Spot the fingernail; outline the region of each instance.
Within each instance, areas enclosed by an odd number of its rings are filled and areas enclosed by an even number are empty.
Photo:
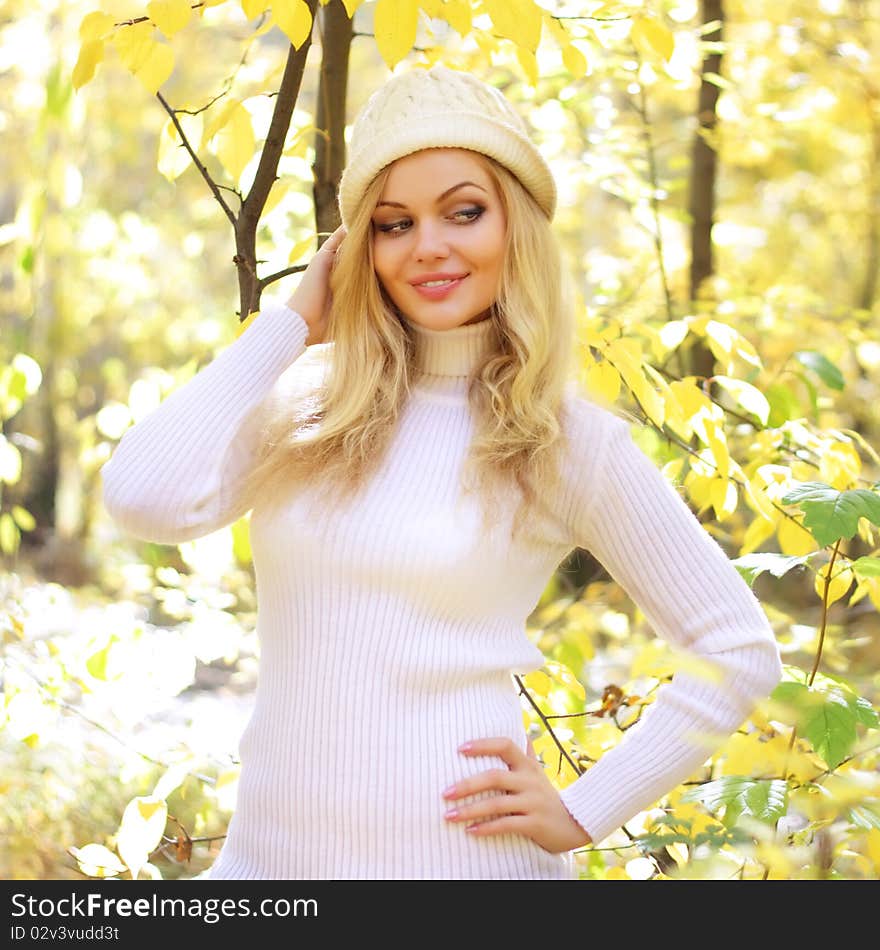
[[[466,752],[472,750],[472,744],[469,742],[467,742],[461,745],[460,744],[458,751],[462,752]]]
[[[453,785],[445,789],[442,793],[443,797],[450,797],[454,795],[456,791],[456,786]]]
[[[453,809],[445,813],[445,818],[451,820],[457,818],[459,813],[457,809]]]

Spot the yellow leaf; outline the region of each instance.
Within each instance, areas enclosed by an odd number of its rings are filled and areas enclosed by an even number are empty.
[[[271,4],[271,0],[241,0],[241,6],[244,13],[248,19],[253,19],[266,10]]]
[[[542,11],[533,0],[484,0],[484,6],[490,17],[497,33],[503,37],[512,40],[518,46],[533,52],[537,50],[541,38],[542,20]]]
[[[168,181],[174,181],[191,165],[192,159],[189,152],[184,146],[173,122],[169,116],[163,127],[159,141],[157,168]],[[179,114],[177,117],[192,148],[197,152],[201,145],[203,124],[202,115]]]
[[[711,459],[718,475],[725,478],[729,476],[731,462],[724,432],[716,418],[701,416],[694,421],[694,430],[707,446],[711,455]]]
[[[848,567],[841,568],[836,564],[828,586],[828,605],[834,603],[846,594],[852,585],[854,579],[852,570]],[[830,561],[822,566],[815,576],[814,589],[820,600],[824,600],[825,594],[825,586]]]
[[[237,562],[242,565],[249,565],[252,561],[252,552],[250,540],[250,524],[249,517],[246,516],[238,519],[231,527],[233,541],[233,553]]]
[[[273,15],[277,24],[286,35],[295,49],[299,49],[308,38],[312,28],[312,15],[304,0],[275,0],[272,6]]]
[[[442,10],[441,15],[462,38],[471,31],[472,25],[472,14],[469,0],[446,0]]]
[[[316,239],[315,235],[313,234],[306,238],[295,243],[291,249],[288,261],[289,264],[295,264],[301,260],[306,254],[314,248]]]
[[[647,382],[641,368],[642,350],[637,340],[620,338],[610,342],[604,354],[614,365],[651,420],[659,426],[663,425],[665,404],[659,395]]]
[[[562,59],[566,70],[570,73],[572,78],[578,79],[586,75],[588,70],[588,64],[585,56],[579,48],[570,43],[562,48]]]
[[[154,28],[151,22],[147,21],[131,25],[116,32],[112,38],[123,63],[142,83],[154,95],[161,85],[166,81],[173,71],[174,61],[173,51],[167,45],[155,42],[152,38]]]
[[[592,395],[607,405],[612,405],[619,397],[621,385],[620,375],[611,363],[603,361],[593,364],[586,372],[586,386]]]
[[[236,331],[236,338],[240,337],[251,325],[259,314],[260,311],[254,311],[249,314],[245,320],[241,321]]]
[[[549,692],[553,687],[553,683],[549,676],[541,670],[535,670],[526,674],[522,679],[525,686],[530,694],[546,698]]]
[[[89,877],[104,878],[122,873],[126,870],[126,866],[122,864],[116,854],[104,846],[96,843],[92,843],[80,848],[70,847],[70,852],[78,862],[80,871]]]
[[[169,46],[159,43],[153,43],[149,51],[147,59],[143,66],[135,74],[147,90],[154,95],[167,80],[173,71],[174,65],[174,52]]]
[[[799,556],[817,550],[817,543],[809,531],[802,528],[800,524],[781,514],[778,521],[777,535],[781,553],[793,556]]]
[[[711,503],[715,511],[717,519],[721,521],[727,515],[733,514],[736,510],[738,497],[736,486],[734,482],[724,477],[718,477],[714,479],[710,494]]]
[[[531,51],[521,46],[517,46],[515,50],[516,56],[531,86],[536,87],[539,77],[537,60],[535,54]]]
[[[16,483],[21,478],[22,464],[21,453],[17,447],[0,432],[0,481],[11,485]]]
[[[549,733],[543,732],[538,738],[533,741],[533,747],[536,753],[547,768],[552,771],[555,771],[559,761],[560,753],[559,747]]]
[[[117,849],[122,859],[131,872],[132,879],[136,879],[141,868],[148,862],[150,854],[160,842],[167,822],[167,807],[165,801],[152,796],[140,796],[131,800],[125,809],[116,839]]]
[[[374,13],[374,33],[379,53],[391,70],[411,51],[416,39],[419,7],[416,0],[378,0]]]
[[[668,646],[662,640],[654,639],[646,644],[634,657],[631,667],[631,674],[632,678],[647,677],[659,679],[672,675],[675,669],[674,659]]]
[[[586,699],[585,691],[583,686],[572,671],[566,666],[556,661],[548,660],[544,663],[552,677],[564,685],[582,700]]]
[[[815,478],[826,483],[839,490],[845,490],[856,487],[856,483],[862,469],[860,456],[852,444],[836,441],[829,441],[825,446],[819,457],[819,470]]]
[[[739,554],[741,556],[754,552],[760,545],[774,534],[776,528],[776,524],[774,520],[757,516],[749,525],[745,532]]]
[[[218,110],[216,110],[210,121],[205,128],[203,136],[203,141],[208,142],[229,122],[235,112],[237,107],[241,104],[241,100],[233,98],[226,100]]]
[[[365,0],[343,0],[346,11],[350,19],[351,19],[358,8]]]
[[[880,577],[867,577],[860,580],[853,595],[847,605],[852,606],[860,600],[867,594],[875,608],[880,612]]]
[[[80,24],[79,31],[79,36],[82,41],[86,42],[103,39],[112,31],[114,23],[114,18],[108,14],[100,11],[93,11],[85,16]]]
[[[770,409],[769,402],[760,390],[750,384],[738,379],[716,374],[713,378],[716,383],[731,394],[735,401],[748,412],[756,416],[763,425],[767,425]]]
[[[166,37],[171,38],[188,24],[192,15],[190,0],[152,0],[147,5],[147,13],[150,18]]]
[[[153,24],[148,21],[144,21],[124,26],[113,34],[113,43],[124,66],[134,73],[143,66],[149,55],[149,49],[154,43],[152,38],[154,30]]]
[[[543,24],[548,30],[561,49],[568,45],[571,41],[571,35],[564,25],[547,11],[544,11],[542,15]]]
[[[429,18],[436,19],[442,18],[442,0],[418,0],[418,4],[421,9]]]
[[[633,17],[631,36],[634,43],[643,51],[654,51],[668,62],[674,51],[675,38],[671,31],[652,17],[638,16]]]
[[[585,730],[579,745],[583,752],[592,760],[598,760],[607,751],[614,747],[622,738],[623,734],[614,722],[603,720],[594,725],[589,725]]]
[[[93,40],[82,43],[72,75],[72,84],[75,89],[79,89],[93,78],[97,65],[103,60],[104,50],[104,43],[100,40]]]
[[[216,154],[233,181],[237,182],[242,172],[254,155],[255,143],[251,115],[241,104],[237,104],[228,121],[216,135]]]

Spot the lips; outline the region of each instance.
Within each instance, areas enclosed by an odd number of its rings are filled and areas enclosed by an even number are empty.
[[[433,281],[452,281],[462,279],[468,275],[465,273],[434,273],[427,274],[409,283],[417,287]]]
[[[438,284],[424,283],[425,280],[431,281],[431,278],[423,279],[423,283],[414,283],[412,288],[422,297],[431,300],[439,300],[444,299],[452,293],[460,286],[463,281],[469,275],[465,274],[457,277],[448,276],[441,278],[433,278],[433,280],[442,280],[445,282]]]

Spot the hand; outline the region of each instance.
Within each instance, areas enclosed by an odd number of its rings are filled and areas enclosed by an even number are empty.
[[[467,832],[477,837],[514,832],[527,836],[548,852],[557,853],[570,850],[591,843],[591,837],[569,813],[556,790],[548,779],[529,742],[530,755],[526,755],[511,739],[505,737],[474,740],[460,747],[459,751],[466,755],[499,756],[508,765],[508,771],[493,769],[461,780],[442,794],[454,807],[445,817],[450,821],[481,821],[467,826]],[[455,800],[484,791],[501,791],[506,795],[495,795],[455,808]]]
[[[306,344],[311,345],[326,342],[327,322],[332,296],[329,290],[329,279],[335,260],[335,254],[346,233],[346,229],[341,225],[323,244],[302,274],[299,284],[287,303],[288,307],[302,316],[309,328],[309,335]]]

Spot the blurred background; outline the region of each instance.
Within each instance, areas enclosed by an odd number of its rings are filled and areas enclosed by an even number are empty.
[[[148,544],[120,534],[102,508],[99,471],[123,433],[232,340],[265,291],[288,294],[321,239],[338,225],[334,189],[345,161],[345,124],[391,72],[441,61],[500,87],[520,111],[557,176],[560,206],[554,223],[577,294],[580,381],[599,400],[625,407],[640,419],[637,441],[682,493],[752,586],[775,627],[788,680],[701,773],[599,847],[577,854],[583,878],[876,878],[880,872],[880,781],[877,770],[880,621],[877,484],[880,473],[880,0],[621,0],[614,2],[411,0],[248,1],[6,0],[0,12],[0,421],[0,877],[19,880],[100,876],[190,878],[211,865],[235,805],[238,737],[250,710],[259,652],[247,521],[179,547]],[[547,670],[525,677],[524,713],[548,770],[561,787],[577,777],[555,752],[561,742],[582,770],[620,739],[676,665],[637,609],[586,552],[575,551],[550,581],[527,631],[548,657]],[[802,483],[820,483],[826,493],[800,505],[791,494]]]

